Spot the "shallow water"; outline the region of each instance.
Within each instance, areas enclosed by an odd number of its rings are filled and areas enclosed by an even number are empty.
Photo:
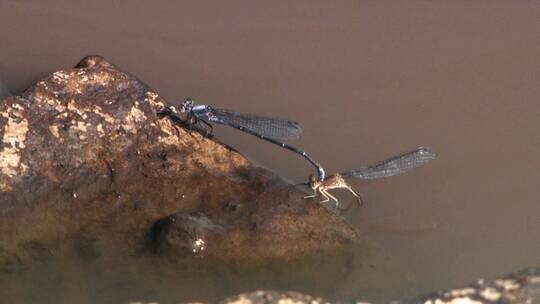
[[[5,84],[3,83],[1,79],[0,80],[0,98],[6,97],[11,95],[11,94],[9,90]]]
[[[225,283],[209,280],[203,292],[188,296],[193,286],[179,284],[186,280],[181,273],[170,275],[161,264],[149,278],[144,259],[127,276],[127,271],[112,268],[111,278],[141,278],[140,284],[155,285],[161,274],[174,282],[162,301],[195,300],[200,293],[214,299],[253,287],[252,282],[265,282],[261,287],[287,287],[333,299],[366,293],[368,299],[385,300],[463,284],[481,277],[488,277],[540,264],[540,206],[537,195],[540,168],[540,113],[538,4],[532,1],[509,2],[459,1],[438,4],[430,2],[343,1],[338,4],[325,1],[302,1],[273,3],[189,1],[122,5],[90,3],[78,5],[63,0],[53,7],[45,3],[1,1],[0,6],[2,37],[0,76],[14,91],[21,91],[51,71],[72,66],[86,54],[99,54],[145,81],[172,103],[191,97],[197,101],[246,112],[294,118],[304,127],[304,136],[294,143],[310,152],[330,172],[346,170],[397,154],[419,145],[430,145],[440,157],[434,162],[401,176],[370,182],[352,182],[365,196],[367,204],[346,216],[390,258],[393,271],[377,271],[364,279],[332,280],[333,276],[295,285],[264,272],[258,281],[240,273]],[[217,136],[257,162],[298,183],[313,171],[303,159],[233,130],[216,128]],[[36,290],[36,298],[56,300],[64,285],[77,280],[90,287],[114,280],[96,279],[91,266],[84,261],[74,261],[66,266],[44,265],[7,279],[13,290],[25,290],[45,279],[53,268],[59,284]],[[126,300],[122,295],[122,286],[113,286],[94,299]],[[71,287],[71,299],[90,299],[95,292]],[[366,263],[381,265],[374,254],[366,256],[358,252],[351,254]],[[400,282],[377,291],[378,282],[393,282],[399,272]],[[345,201],[352,199],[344,192],[339,195]],[[354,273],[366,270],[353,266]],[[218,285],[228,283],[229,290]]]
[[[294,290],[322,294],[331,299],[351,300],[360,298],[383,299],[401,294],[407,291],[400,285],[409,279],[394,259],[375,244],[367,241],[362,241],[361,246],[340,250],[330,256],[323,255],[284,262],[279,260],[271,261],[261,264],[239,263],[225,263],[200,256],[196,256],[191,259],[178,261],[177,257],[140,255],[134,256],[113,256],[85,258],[59,254],[29,268],[0,276],[1,295],[4,302],[9,303],[124,303],[140,302],[177,303],[188,301],[205,301],[216,302],[226,297],[250,290],[263,289]],[[386,289],[390,287],[390,294]]]

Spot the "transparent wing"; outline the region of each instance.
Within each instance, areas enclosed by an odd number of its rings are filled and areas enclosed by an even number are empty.
[[[418,147],[417,149],[379,162],[370,166],[361,168],[357,170],[348,171],[341,174],[344,178],[352,178],[352,177],[364,179],[374,179],[392,176],[400,174],[424,164],[436,158],[435,153],[428,147]]]
[[[214,109],[212,108],[209,114],[208,121],[211,122],[234,126],[239,126],[266,137],[278,140],[285,140],[298,139],[302,133],[302,129],[298,123],[290,120],[279,118],[273,118],[247,114],[243,114],[223,109]]]

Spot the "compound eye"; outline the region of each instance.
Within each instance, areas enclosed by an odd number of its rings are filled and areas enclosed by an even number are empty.
[[[181,108],[181,112],[183,113],[187,112],[192,108],[193,102],[191,98],[188,98],[182,103]]]

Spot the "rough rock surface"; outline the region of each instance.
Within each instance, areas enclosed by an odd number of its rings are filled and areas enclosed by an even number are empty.
[[[168,252],[177,255],[203,252],[205,256],[240,258],[287,257],[333,247],[354,240],[356,233],[342,219],[314,201],[302,200],[303,192],[288,184],[267,170],[253,166],[239,153],[218,142],[195,133],[190,133],[159,114],[166,103],[159,95],[134,77],[121,71],[99,56],[90,56],[83,59],[75,68],[56,72],[43,79],[19,96],[7,97],[0,101],[0,234],[0,269],[5,271],[25,265],[30,261],[48,259],[68,247],[84,256],[99,256],[112,251],[129,254],[144,252]]]
[[[504,277],[491,280],[480,280],[475,283],[463,288],[439,291],[412,301],[392,301],[393,304],[405,303],[428,304],[529,304],[540,303],[540,268],[524,270]],[[332,303],[326,300],[295,292],[257,291],[246,293],[225,299],[220,303],[225,304],[262,304],[295,303],[299,304],[318,303]],[[357,301],[358,304],[362,303],[368,304],[368,302]]]
[[[219,303],[224,304],[295,304],[300,304],[304,303],[309,304],[328,304],[332,303],[320,298],[318,298],[296,292],[262,291],[263,290],[249,293],[241,294],[224,300]]]
[[[433,304],[511,304],[540,303],[540,268],[524,270],[504,277],[492,280],[479,280],[475,283],[463,288],[441,291],[435,293],[422,298],[414,303]]]

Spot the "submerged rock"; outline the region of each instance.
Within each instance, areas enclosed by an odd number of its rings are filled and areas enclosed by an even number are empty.
[[[0,222],[0,269],[7,270],[56,255],[67,246],[87,259],[116,251],[128,254],[147,251],[177,253],[201,253],[221,257],[242,258],[287,257],[335,247],[353,240],[357,233],[342,219],[318,204],[301,199],[304,193],[265,169],[256,167],[240,154],[223,144],[196,133],[190,133],[159,114],[164,109],[165,101],[145,84],[98,56],[90,56],[83,59],[75,68],[52,73],[19,96],[9,96],[0,102]]]

